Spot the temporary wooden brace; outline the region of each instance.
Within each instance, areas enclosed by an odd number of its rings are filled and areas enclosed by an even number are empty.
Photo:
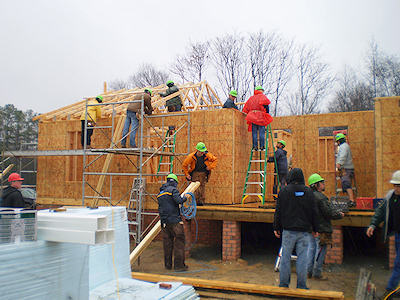
[[[271,295],[283,297],[292,297],[310,299],[344,299],[344,295],[343,292],[329,291],[313,290],[297,289],[255,284],[232,282],[226,281],[208,280],[195,278],[171,276],[155,274],[132,272],[132,278],[142,280],[153,282],[168,281],[168,282],[175,281],[181,282],[185,284],[193,285],[194,287],[230,291],[234,291],[246,293],[253,293],[267,295]]]
[[[109,153],[106,155],[106,159],[102,170],[102,176],[101,174],[96,188],[97,193],[99,193],[100,193],[103,187],[106,175],[104,175],[108,170],[112,159],[114,154],[113,153]],[[125,121],[125,117],[121,117],[118,122],[111,141],[110,148],[115,148],[115,146],[117,142],[120,138],[122,134],[122,128]],[[97,205],[99,198],[100,197],[96,197],[94,200],[94,204]],[[99,196],[98,194],[96,195]]]
[[[130,263],[133,264],[147,247],[158,234],[161,230],[161,223],[159,220],[145,237],[135,248],[130,255]],[[192,193],[200,186],[200,182],[192,182],[185,190],[181,195],[182,196],[187,193]]]
[[[14,166],[14,164],[10,164],[0,175],[0,179],[2,179]]]

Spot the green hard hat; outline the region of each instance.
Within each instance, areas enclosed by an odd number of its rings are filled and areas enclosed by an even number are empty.
[[[166,83],[166,85],[173,84],[175,83],[171,80],[168,80]]]
[[[152,90],[148,88],[147,88],[143,91],[146,92],[148,91],[150,94],[151,97],[152,95]]]
[[[237,97],[238,94],[236,90],[231,90],[229,94],[230,95],[235,96],[233,97]]]
[[[204,143],[202,142],[200,142],[196,145],[196,149],[201,152],[203,152],[207,151],[207,149]]]
[[[286,146],[286,142],[284,140],[281,140],[277,142],[280,143],[284,146]]]
[[[264,91],[264,88],[261,86],[257,86],[256,85],[255,90],[260,90]]]
[[[103,101],[103,96],[100,95],[96,97],[96,100],[99,100],[97,99],[101,100],[102,103]]]
[[[169,178],[173,179],[178,182],[178,179],[176,175],[172,173],[170,173],[167,177],[168,180]]]
[[[337,141],[343,138],[347,138],[346,137],[343,133],[339,133],[335,136],[335,140]]]
[[[308,178],[308,182],[310,186],[314,184],[325,180],[319,175],[320,174],[315,173],[313,174]]]

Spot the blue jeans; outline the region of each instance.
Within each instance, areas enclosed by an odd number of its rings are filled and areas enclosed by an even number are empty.
[[[129,141],[131,149],[132,148],[137,148],[135,140],[137,131],[139,126],[139,121],[136,116],[136,113],[129,110],[127,110],[127,113],[125,122],[122,135],[123,135],[123,137],[121,141],[121,146],[126,146],[126,142],[127,136],[129,132],[130,125],[132,125],[132,132],[130,133],[130,137]]]
[[[290,282],[291,266],[291,256],[294,249],[296,249],[297,259],[296,265],[297,281],[297,288],[307,289],[306,283],[307,277],[307,250],[310,243],[311,234],[307,232],[292,231],[288,230],[283,230],[282,235],[282,254],[280,266],[280,287],[289,287]]]
[[[319,237],[313,238],[315,237],[311,237],[311,241],[309,245],[308,252],[308,261],[307,272],[308,274],[312,274],[313,277],[321,277],[322,275],[322,270],[323,264],[327,251],[327,245],[320,245],[320,239]]]
[[[259,137],[260,148],[265,148],[265,126],[258,125],[254,124],[252,124],[252,134],[253,148],[258,148],[258,139],[257,134]]]
[[[391,291],[396,289],[400,281],[400,257],[399,253],[400,249],[400,233],[396,233],[395,236],[395,242],[396,258],[395,258],[393,271],[386,288],[387,290]]]

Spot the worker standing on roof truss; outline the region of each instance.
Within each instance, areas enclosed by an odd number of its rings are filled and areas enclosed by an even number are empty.
[[[278,238],[282,237],[282,253],[280,265],[280,287],[289,287],[291,270],[291,255],[296,248],[297,260],[296,266],[297,278],[297,288],[307,289],[306,280],[307,282],[307,252],[311,237],[311,232],[318,232],[318,213],[314,195],[311,189],[305,186],[304,176],[301,168],[293,168],[288,175],[288,185],[283,188],[279,193],[275,210],[273,227],[275,236]]]
[[[101,118],[101,110],[99,106],[87,106],[87,117],[86,114],[86,109],[82,114],[80,119],[81,121],[81,143],[82,147],[84,147],[85,139],[84,141],[85,131],[85,117],[87,121],[86,126],[87,130],[86,135],[86,146],[90,148],[91,148],[91,137],[93,133],[93,127],[96,125],[97,119]],[[103,96],[100,95],[95,98],[95,100],[89,100],[87,104],[90,105],[98,104],[103,102]]]
[[[143,93],[135,95],[133,99],[136,102],[129,103],[127,109],[125,122],[122,134],[122,138],[121,143],[122,148],[126,148],[126,142],[128,134],[129,136],[129,143],[131,148],[137,148],[136,143],[136,134],[139,126],[139,122],[142,104],[140,100],[144,101],[143,105],[145,114],[151,115],[153,110],[151,102],[152,91],[149,89],[145,89]],[[132,127],[131,133],[129,135],[129,129],[131,125]]]
[[[315,173],[310,176],[308,180],[309,186],[313,190],[319,214],[319,236],[311,238],[311,242],[308,249],[308,265],[307,270],[308,278],[313,278],[319,280],[328,280],[328,278],[322,275],[322,269],[327,250],[328,245],[332,245],[332,229],[331,220],[341,219],[344,215],[343,212],[334,209],[329,200],[322,192],[325,191],[325,183],[323,178],[319,174]]]
[[[376,227],[380,225],[384,221],[383,234],[385,242],[389,235],[395,234],[395,242],[396,258],[395,258],[393,271],[386,288],[386,291],[382,299],[389,299],[390,295],[394,294],[398,288],[400,281],[400,170],[395,171],[389,183],[393,184],[393,189],[389,191],[380,205],[375,209],[375,213],[371,220],[371,223],[366,232],[368,238],[372,236]]]
[[[238,108],[235,103],[235,101],[237,98],[238,93],[237,92],[236,90],[231,90],[229,94],[228,98],[225,103],[224,102],[223,108],[233,108],[238,110]]]
[[[264,90],[262,86],[257,86],[254,91],[254,95],[247,100],[243,109],[243,112],[247,114],[246,119],[248,126],[248,131],[252,131],[253,150],[264,150],[266,145],[265,144],[265,127],[272,122],[273,118],[269,114],[269,107],[270,101],[264,94]],[[256,138],[258,134],[259,138]]]
[[[350,201],[350,206],[356,206],[354,195],[352,187],[352,180],[354,177],[354,168],[350,146],[346,142],[346,137],[343,133],[339,133],[334,137],[339,147],[336,159],[336,167],[339,172],[343,192],[347,192]]]
[[[166,105],[168,110],[168,112],[181,111],[182,105],[182,103],[180,95],[178,95],[166,101]],[[162,97],[166,97],[179,91],[178,87],[175,85],[173,81],[169,80],[166,84],[168,88],[167,89],[165,93],[160,93],[161,98]]]
[[[210,153],[203,142],[199,142],[196,146],[196,151],[189,154],[184,161],[182,165],[183,171],[187,179],[188,180],[193,182],[200,181],[200,186],[195,192],[195,197],[197,205],[203,205],[205,202],[205,186],[206,182],[208,182],[211,171],[213,169],[217,166],[217,157]]]
[[[181,197],[177,188],[178,180],[177,176],[171,173],[167,177],[167,182],[160,187],[160,192],[157,196],[159,208],[158,206],[162,231],[164,255],[164,264],[166,269],[171,270],[172,268],[172,256],[174,256],[174,267],[175,271],[185,271],[189,268],[185,263],[185,239],[184,228],[179,205],[183,204],[187,199],[185,196]]]
[[[283,149],[286,147],[286,143],[284,140],[280,140],[277,144],[275,153],[275,157],[278,170],[275,170],[278,174],[279,179],[281,187],[281,188],[285,186],[286,185],[288,170],[287,151]],[[274,158],[273,156],[268,158],[268,162],[274,162]]]

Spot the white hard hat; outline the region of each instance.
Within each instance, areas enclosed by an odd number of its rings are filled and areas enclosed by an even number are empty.
[[[400,170],[398,170],[394,172],[392,176],[392,180],[391,178],[390,183],[395,184],[400,184]]]

